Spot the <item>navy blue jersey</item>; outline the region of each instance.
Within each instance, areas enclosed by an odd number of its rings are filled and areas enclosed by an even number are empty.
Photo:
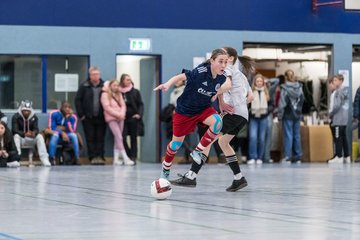
[[[204,110],[212,105],[211,100],[212,96],[216,95],[217,91],[220,87],[226,80],[226,73],[221,75],[217,75],[213,80],[210,65],[211,64],[205,63],[200,65],[191,71],[189,70],[183,70],[186,76],[186,83],[184,91],[177,101],[177,105],[175,111],[180,114],[185,115],[191,116],[196,115],[200,113]]]

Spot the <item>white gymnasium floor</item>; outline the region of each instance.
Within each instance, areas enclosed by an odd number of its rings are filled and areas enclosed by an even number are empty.
[[[154,200],[150,194],[150,184],[160,173],[160,164],[139,164],[134,167],[116,166],[55,166],[50,169],[38,166],[34,168],[22,167],[18,169],[0,168],[0,239],[129,239],[189,240],[194,239],[242,239],[306,239],[323,240],[333,239],[360,240],[360,164],[341,165],[311,164],[292,165],[270,164],[259,166],[240,165],[249,183],[249,187],[234,193],[229,193],[224,190],[232,181],[231,170],[225,165],[205,165],[197,178],[198,186],[192,189],[173,186],[173,195],[167,200],[162,201]],[[191,165],[174,165],[171,178],[174,178],[177,172],[184,173]]]

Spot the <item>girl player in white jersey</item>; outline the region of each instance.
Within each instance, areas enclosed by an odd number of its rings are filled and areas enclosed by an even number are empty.
[[[244,176],[242,175],[236,155],[229,143],[234,136],[245,126],[248,120],[248,111],[247,104],[253,100],[253,96],[251,88],[246,77],[235,65],[238,57],[236,49],[229,47],[224,47],[229,56],[226,70],[227,76],[231,78],[232,86],[230,90],[222,95],[219,94],[220,110],[228,113],[223,116],[223,126],[218,141],[221,148],[225,155],[226,160],[234,175],[234,179],[231,185],[225,190],[232,192],[236,191],[247,186],[247,182]],[[191,187],[196,187],[196,177],[202,165],[207,160],[211,144],[200,153],[201,159],[194,159],[190,170],[178,179],[170,181],[173,185]],[[247,66],[254,70],[253,66],[250,64]],[[197,157],[197,155],[192,155],[193,159]]]

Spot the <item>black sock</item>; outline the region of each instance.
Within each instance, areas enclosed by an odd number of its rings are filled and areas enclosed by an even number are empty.
[[[234,176],[235,175],[241,172],[238,161],[237,162],[237,158],[236,155],[232,155],[230,156],[226,156],[226,161],[227,161],[229,166],[233,172]]]
[[[198,173],[200,170],[204,162],[202,160],[200,165],[195,161],[193,161],[190,170],[197,174],[198,174]]]

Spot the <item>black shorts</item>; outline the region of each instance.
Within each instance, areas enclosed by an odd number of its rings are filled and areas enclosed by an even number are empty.
[[[247,121],[244,117],[237,115],[226,114],[223,118],[223,126],[221,132],[224,134],[237,135],[240,130],[246,125]]]

